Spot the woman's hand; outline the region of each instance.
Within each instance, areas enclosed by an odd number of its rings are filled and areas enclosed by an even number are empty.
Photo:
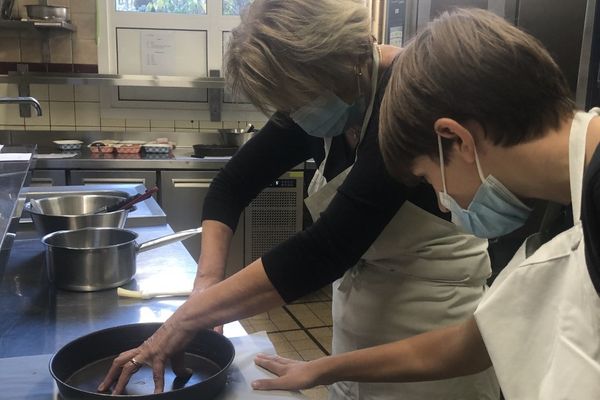
[[[277,375],[279,378],[257,380],[252,383],[252,388],[256,390],[298,390],[311,388],[318,385],[318,374],[313,362],[298,361],[281,357],[276,355],[258,354],[255,359],[255,364]]]
[[[178,377],[189,377],[192,371],[184,367],[184,357],[183,348],[194,336],[194,332],[187,332],[177,327],[177,323],[167,321],[153,335],[137,348],[123,352],[114,360],[109,371],[97,390],[101,392],[107,392],[115,384],[112,394],[117,395],[122,394],[131,377],[145,364],[152,368],[155,387],[154,393],[162,393],[164,389],[164,375],[166,362],[170,359],[173,371]]]

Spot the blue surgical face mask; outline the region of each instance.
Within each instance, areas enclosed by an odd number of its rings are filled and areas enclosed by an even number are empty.
[[[333,137],[342,134],[350,119],[357,116],[362,116],[364,105],[364,98],[361,97],[350,106],[337,96],[331,92],[326,92],[308,104],[302,107],[290,115],[292,119],[297,124],[309,135],[322,138],[329,137]]]
[[[439,135],[438,140],[443,191],[439,193],[440,203],[452,213],[452,221],[468,232],[483,238],[493,238],[505,235],[512,232],[525,224],[532,210],[524,204],[497,179],[491,175],[484,179],[478,156],[475,150],[475,158],[478,171],[482,183],[468,207],[468,209],[464,209],[447,193],[444,169],[444,159],[441,139]]]

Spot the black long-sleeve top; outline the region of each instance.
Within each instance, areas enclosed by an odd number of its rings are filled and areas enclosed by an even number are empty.
[[[414,187],[408,187],[397,182],[386,171],[379,148],[377,135],[378,129],[379,106],[388,81],[391,68],[387,68],[379,81],[373,112],[364,137],[357,150],[355,164],[330,204],[314,224],[274,248],[261,257],[268,277],[283,299],[288,302],[309,293],[342,276],[344,272],[355,264],[375,240],[406,200],[438,216],[448,219],[439,209],[434,191],[429,185],[424,184]],[[226,224],[234,230],[242,210],[266,187],[280,176],[302,162],[312,158],[320,165],[324,158],[323,139],[310,136],[291,120],[279,113],[267,123],[265,127],[239,150],[214,179],[204,203],[203,220],[216,220]],[[351,165],[355,158],[353,152],[346,143],[346,138],[342,135],[334,138],[324,173],[328,181]]]

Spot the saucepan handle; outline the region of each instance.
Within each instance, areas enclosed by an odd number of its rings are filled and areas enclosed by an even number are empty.
[[[172,234],[161,237],[142,243],[137,246],[137,252],[141,252],[149,250],[169,244],[181,241],[189,238],[201,233],[203,228],[200,227],[196,228],[182,231]]]

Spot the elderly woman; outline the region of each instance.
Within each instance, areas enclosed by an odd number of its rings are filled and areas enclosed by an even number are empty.
[[[473,316],[462,323],[389,344],[304,363],[260,355],[256,362],[281,376],[277,379],[254,382],[254,387],[264,389],[296,389],[343,380],[396,382],[447,378],[477,373],[493,364],[506,400],[599,399],[600,391],[600,108],[586,112],[575,110],[565,78],[546,50],[533,38],[492,14],[481,10],[462,10],[440,16],[407,47],[396,64],[382,107],[381,147],[389,169],[400,176],[415,175],[427,179],[439,194],[440,202],[464,229],[485,237],[494,231],[506,232],[523,223],[529,211],[523,199],[542,199],[559,203],[572,210],[574,226],[544,242],[539,235],[528,238],[493,284]]]
[[[274,114],[266,126],[231,159],[213,182],[204,207],[202,247],[194,293],[147,343],[118,357],[99,390],[106,390],[119,378],[113,393],[120,393],[141,362],[151,365],[155,371],[157,392],[162,390],[165,361],[181,350],[194,331],[263,312],[333,282],[333,352],[337,354],[409,337],[435,328],[459,322],[471,316],[483,294],[490,271],[486,241],[461,232],[438,208],[434,192],[425,184],[411,188],[395,182],[386,171],[377,141],[379,107],[398,48],[375,45],[370,33],[368,12],[359,0],[256,0],[242,16],[241,25],[232,32],[226,72],[231,84],[266,113]],[[229,279],[222,281],[227,250],[242,209],[268,184],[300,162],[314,158],[319,166],[309,188],[307,204],[315,224],[278,246]],[[497,383],[492,369],[471,377],[420,384],[379,384],[338,382],[329,390],[333,399],[493,399],[498,397]],[[173,364],[178,372],[183,370],[176,356]]]

